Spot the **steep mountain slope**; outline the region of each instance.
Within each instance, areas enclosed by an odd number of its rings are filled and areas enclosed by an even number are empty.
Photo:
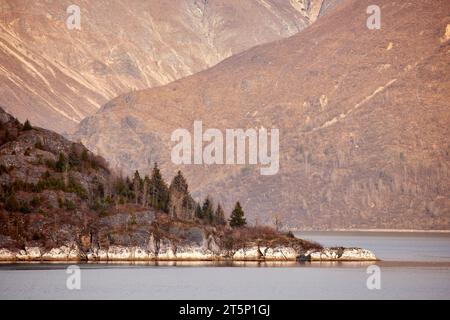
[[[188,165],[182,168],[198,195],[221,194],[221,201],[228,207],[233,199],[240,198],[253,219],[266,222],[277,216],[288,225],[304,228],[450,228],[450,115],[449,40],[448,33],[450,2],[442,0],[395,2],[384,0],[377,1],[382,13],[382,30],[369,30],[366,26],[367,8],[373,2],[365,0],[348,0],[340,4],[330,13],[302,32],[287,39],[259,46],[232,57],[212,68],[162,87],[129,93],[106,104],[98,113],[82,122],[75,136],[89,147],[123,169],[147,171],[153,161],[158,161],[169,176],[179,167],[171,164],[170,155],[174,143],[170,141],[171,133],[177,128],[187,128],[191,133],[194,120],[202,120],[204,128],[280,128],[280,172],[276,175],[263,177],[255,166],[213,165]]]
[[[338,0],[260,0],[256,1],[236,0],[185,0],[79,1],[75,3],[81,8],[81,30],[69,30],[66,26],[67,8],[74,3],[68,0],[56,1],[2,0],[0,4],[0,104],[22,121],[29,117],[34,124],[61,132],[70,132],[79,121],[96,111],[100,106],[118,95],[132,90],[158,86],[205,69],[230,56],[256,45],[292,35],[307,26]]]
[[[21,248],[28,243],[39,243],[43,246],[50,247],[56,246],[66,242],[78,240],[82,234],[88,234],[90,228],[98,215],[91,207],[92,199],[98,196],[99,188],[109,180],[110,173],[104,160],[94,155],[81,145],[71,142],[54,132],[39,128],[23,125],[16,119],[0,108],[0,247],[17,247]],[[61,155],[65,155],[65,161],[62,161]]]

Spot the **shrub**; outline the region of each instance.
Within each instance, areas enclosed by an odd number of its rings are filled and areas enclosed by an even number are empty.
[[[59,177],[50,176],[50,174],[47,170],[43,175],[35,187],[33,188],[35,192],[41,192],[48,189],[53,190],[57,190],[74,193],[78,195],[82,199],[88,199],[88,193],[81,184],[76,181],[73,177],[70,177],[68,185],[66,186],[63,179]]]
[[[106,172],[110,172],[109,169],[108,163],[107,162],[103,157],[96,155],[98,156],[92,156],[91,160],[90,158],[90,164],[92,169],[97,170],[100,168],[106,171]]]
[[[136,215],[133,213],[129,222],[130,225],[137,225]]]
[[[17,133],[14,131],[11,132],[10,130],[6,129],[5,130],[2,137],[1,138],[1,144],[4,144],[13,141],[17,138]]]
[[[28,183],[21,180],[15,180],[11,185],[11,189],[17,191],[21,190],[19,191],[35,192],[36,186],[32,183]]]
[[[34,196],[30,202],[30,205],[34,208],[39,207],[41,204],[41,198],[37,196]]]
[[[56,170],[60,172],[63,172],[68,169],[68,162],[64,153],[60,153],[59,155],[59,159],[58,160],[55,164]]]
[[[56,170],[56,162],[54,160],[48,159],[46,161],[45,159],[45,164],[49,169]]]
[[[81,162],[77,154],[72,152],[70,153],[69,154],[69,160],[68,162],[71,167],[77,167],[81,165]]]
[[[63,208],[64,206],[64,202],[62,198],[58,197],[58,200],[57,198],[59,208]]]
[[[68,210],[72,211],[76,209],[76,205],[73,201],[69,200],[66,200],[64,203],[64,207]]]
[[[102,200],[97,198],[94,203],[90,208],[95,211],[99,213],[99,216],[106,216],[111,205],[112,204],[107,201],[102,201]]]
[[[66,189],[67,192],[71,192],[75,193],[82,199],[87,199],[88,197],[88,193],[81,184],[71,177],[69,180],[69,184],[67,188]]]
[[[10,212],[16,212],[20,210],[20,205],[16,198],[14,194],[11,194],[6,200],[5,205],[5,209]]]
[[[53,190],[60,190],[64,191],[65,189],[64,181],[62,179],[48,176],[49,177],[41,178],[39,181],[36,186],[36,190],[37,192],[41,192],[48,189]]]
[[[43,233],[41,232],[34,232],[32,236],[32,240],[35,241],[37,241],[45,239],[45,237]]]
[[[30,208],[28,203],[25,201],[23,202],[21,202],[20,207],[20,213],[21,211],[24,215],[25,214],[31,213],[31,208]]]
[[[89,161],[89,155],[87,150],[85,148],[82,152],[81,156],[81,160],[84,162],[85,162]]]
[[[40,140],[39,140],[35,143],[34,147],[37,149],[44,150],[42,151],[47,151],[46,149]]]
[[[33,129],[28,119],[27,119],[24,124],[22,130],[25,131],[31,130]]]
[[[9,173],[12,169],[12,167],[6,167],[5,165],[1,164],[0,165],[0,175],[4,173]]]

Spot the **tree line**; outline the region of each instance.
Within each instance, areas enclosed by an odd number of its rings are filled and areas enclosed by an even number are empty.
[[[81,143],[73,143],[67,153],[60,152],[56,160],[46,160],[45,164],[48,168],[37,184],[33,184],[17,181],[8,186],[1,186],[0,199],[7,211],[29,213],[29,204],[23,205],[15,198],[15,191],[25,191],[35,193],[39,193],[47,189],[57,190],[76,193],[80,198],[87,201],[91,209],[106,215],[113,205],[129,203],[155,209],[164,212],[172,217],[187,220],[199,220],[203,223],[213,225],[226,225],[228,221],[231,227],[240,227],[246,225],[246,221],[243,209],[239,202],[236,203],[229,220],[226,220],[224,210],[219,202],[216,206],[211,197],[207,196],[202,202],[195,201],[190,194],[188,183],[180,170],[176,173],[169,186],[164,180],[157,163],[155,163],[150,175],[141,176],[137,169],[131,178],[113,173],[109,170],[107,162],[101,157],[89,152]],[[104,179],[94,181],[88,191],[69,174],[74,170],[80,172],[97,171],[102,168],[106,174]],[[16,119],[10,129],[16,128],[18,132],[13,136],[7,128],[0,127],[7,133],[2,135],[10,137],[14,140],[19,131],[29,131],[34,129],[28,120],[22,125]],[[46,151],[51,151],[39,140],[34,147]],[[9,168],[0,165],[0,172],[9,173]],[[28,147],[24,155],[29,156],[31,151]]]
[[[225,226],[227,223],[224,210],[220,203],[216,205],[211,197],[207,196],[201,203],[194,200],[189,191],[189,187],[186,179],[180,171],[174,176],[170,184],[166,183],[156,162],[149,177],[147,174],[143,178],[137,169],[132,178],[119,176],[113,181],[109,190],[104,190],[98,195],[104,199],[103,204],[97,202],[97,209],[102,208],[102,205],[131,203],[145,207],[150,207],[163,212],[169,215],[173,218],[177,218],[187,220],[199,220],[205,224]],[[240,203],[236,202],[235,206],[228,221],[231,227],[240,227],[246,225],[246,221],[244,212]]]

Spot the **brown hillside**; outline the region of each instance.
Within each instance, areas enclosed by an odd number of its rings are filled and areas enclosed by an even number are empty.
[[[145,172],[153,161],[158,161],[169,176],[177,169],[170,161],[171,146],[170,135],[176,128],[187,128],[192,132],[193,120],[202,120],[205,128],[280,128],[280,169],[276,176],[261,176],[257,168],[249,166],[186,166],[182,168],[197,195],[219,194],[228,208],[233,200],[239,198],[254,220],[269,222],[278,216],[289,225],[302,228],[429,228],[448,229],[450,220],[450,116],[449,37],[445,35],[449,23],[450,2],[444,0],[378,1],[382,14],[382,30],[369,30],[366,26],[368,0],[348,0],[337,6],[335,10],[302,32],[287,39],[259,46],[232,57],[210,69],[162,87],[130,93],[109,102],[95,115],[82,122],[76,136],[91,149],[103,155],[115,166]]]
[[[338,0],[294,0],[290,1],[270,0],[253,1],[241,0],[151,0],[100,0],[75,2],[81,8],[81,30],[69,30],[66,26],[66,9],[74,2],[67,0],[48,1],[24,0],[1,0],[0,8],[0,104],[22,121],[28,118],[37,125],[60,132],[70,132],[84,117],[97,111],[100,106],[118,95],[129,91],[162,85],[205,69],[234,54],[259,44],[293,35],[313,22]]]

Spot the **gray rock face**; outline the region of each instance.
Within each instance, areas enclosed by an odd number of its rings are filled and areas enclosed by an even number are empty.
[[[133,215],[127,212],[123,212],[113,215],[100,218],[100,225],[105,228],[115,228],[130,224],[144,225],[148,225],[152,223],[156,218],[155,212],[150,210],[146,211],[139,212]]]

